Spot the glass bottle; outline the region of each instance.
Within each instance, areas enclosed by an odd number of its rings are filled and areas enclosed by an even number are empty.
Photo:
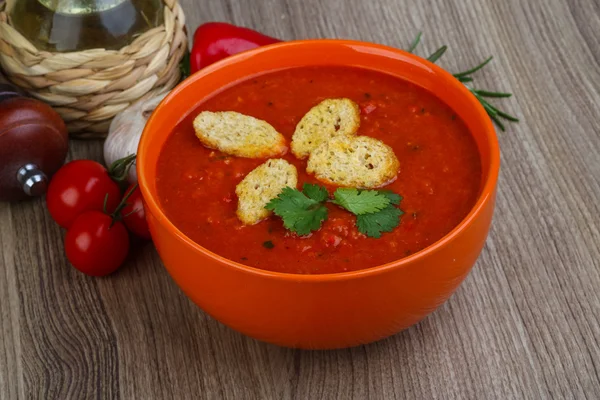
[[[8,13],[11,25],[30,41],[37,49],[53,52],[65,52],[99,48],[117,50],[127,45],[138,35],[163,23],[163,0],[8,0]]]

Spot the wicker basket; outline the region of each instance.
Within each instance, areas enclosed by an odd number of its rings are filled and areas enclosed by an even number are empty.
[[[66,53],[55,53],[40,51],[11,26],[6,12],[4,0],[0,0],[0,65],[12,83],[22,88],[31,95],[53,106],[66,122],[71,136],[75,138],[100,138],[106,136],[112,117],[139,99],[148,98],[172,89],[180,79],[179,63],[187,49],[184,13],[177,0],[164,0],[164,24],[142,34],[130,44],[118,50],[95,49]]]

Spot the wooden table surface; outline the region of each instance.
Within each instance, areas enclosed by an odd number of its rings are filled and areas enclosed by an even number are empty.
[[[444,43],[451,47],[439,64],[451,71],[468,68],[492,53],[495,61],[475,78],[481,87],[515,92],[515,97],[500,104],[523,119],[521,123],[498,133],[502,151],[502,166],[495,219],[486,246],[472,273],[447,303],[418,325],[381,342],[347,350],[310,352],[280,348],[249,339],[217,323],[191,303],[168,276],[151,244],[140,247],[119,272],[104,279],[89,278],[69,267],[62,249],[63,231],[50,219],[42,200],[0,205],[0,399],[76,399],[99,398],[147,399],[220,398],[238,399],[399,398],[481,399],[544,398],[600,399],[600,99],[600,3],[596,0],[563,1],[475,0],[448,2],[373,0],[368,1],[266,0],[249,2],[182,0],[190,30],[208,20],[223,20],[252,27],[284,39],[324,37],[354,38],[405,48],[420,29],[425,33],[420,55],[426,55]],[[101,142],[71,142],[70,158],[101,158]]]

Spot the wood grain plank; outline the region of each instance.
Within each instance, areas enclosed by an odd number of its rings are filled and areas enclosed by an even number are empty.
[[[0,259],[0,317],[2,321],[0,340],[0,398],[13,399],[24,399],[24,391],[20,339],[19,309],[20,307],[17,283],[15,278],[14,245],[12,238],[13,227],[11,223],[11,212],[9,204],[0,204],[0,248],[1,252]]]
[[[67,398],[75,394],[79,398],[113,398],[117,395],[119,381],[111,378],[116,375],[118,359],[112,355],[117,347],[106,317],[101,298],[97,294],[97,282],[84,276],[68,266],[62,250],[62,232],[47,214],[44,202],[39,200],[11,204],[5,222],[12,226],[11,232],[2,231],[2,241],[10,239],[14,259],[12,265],[19,292],[16,298],[19,303],[19,327],[20,337],[15,345],[20,347],[23,379],[23,398]],[[90,156],[99,155],[98,144],[89,143],[80,148]],[[98,150],[87,151],[92,147]]]
[[[44,206],[40,202],[11,205],[14,215],[27,214],[30,218],[17,220],[13,219],[15,243],[15,251],[19,260],[16,276],[20,291],[21,310],[20,321],[20,335],[26,398],[65,398],[72,394],[96,394],[101,398],[112,398],[118,390],[118,382],[110,377],[115,375],[118,360],[113,355],[117,347],[111,328],[108,324],[102,302],[97,293],[96,282],[83,276],[69,266],[62,252],[62,236],[59,230],[45,214]]]
[[[492,53],[496,60],[475,78],[480,87],[515,92],[515,97],[498,103],[523,119],[521,123],[498,135],[503,155],[495,219],[485,248],[469,277],[450,300],[418,325],[378,343],[345,350],[311,352],[279,348],[249,339],[216,322],[191,303],[168,276],[151,244],[137,243],[125,266],[115,274],[102,279],[86,278],[69,267],[62,251],[62,231],[50,220],[42,200],[0,206],[0,314],[3,319],[0,341],[0,398],[281,399],[378,399],[429,398],[433,399],[600,398],[600,157],[600,107],[600,3],[595,0],[562,1],[470,0],[459,2],[373,0],[369,1],[267,0],[256,2],[182,0],[190,33],[201,23],[217,19],[251,27],[283,39],[326,37],[366,40],[405,48],[419,30],[425,32],[418,54],[426,56],[445,43],[451,48],[438,64],[451,71],[465,70]],[[101,143],[72,141],[70,157],[101,160]]]

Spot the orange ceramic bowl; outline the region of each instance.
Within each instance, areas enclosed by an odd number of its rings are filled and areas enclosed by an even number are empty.
[[[448,72],[425,60],[400,50],[370,43],[335,40],[309,40],[277,44],[249,51],[226,59],[197,72],[173,90],[158,107],[146,125],[139,148],[137,166],[140,187],[146,204],[146,213],[152,237],[160,256],[173,279],[194,302],[206,312],[228,326],[253,338],[283,346],[314,349],[342,348],[372,342],[396,333],[418,322],[447,300],[469,273],[483,247],[492,219],[499,166],[499,147],[491,121],[474,96]],[[408,257],[381,266],[353,272],[319,275],[300,275],[271,272],[252,268],[224,258],[204,248],[187,237],[167,218],[157,198],[156,175],[157,160],[164,143],[176,124],[192,111],[199,102],[223,88],[250,77],[286,68],[319,65],[352,66],[383,72],[414,83],[434,93],[464,120],[477,143],[482,163],[483,173],[479,198],[467,217],[447,235],[429,247]]]

